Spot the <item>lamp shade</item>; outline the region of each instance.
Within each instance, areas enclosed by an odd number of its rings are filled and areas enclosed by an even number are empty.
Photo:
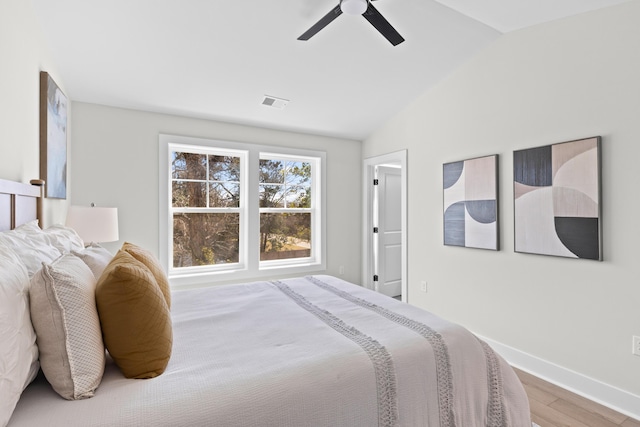
[[[341,10],[343,13],[351,15],[361,15],[367,10],[368,4],[368,0],[342,0],[340,4]]]
[[[74,229],[82,239],[86,243],[94,242],[98,243],[103,242],[111,242],[119,240],[117,208],[111,207],[98,207],[70,206],[68,210],[66,221],[67,226]]]

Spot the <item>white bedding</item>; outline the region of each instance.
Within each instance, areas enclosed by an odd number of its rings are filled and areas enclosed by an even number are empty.
[[[107,364],[104,378],[93,399],[67,401],[58,396],[41,377],[24,391],[8,427],[30,426],[276,426],[280,427],[361,426],[531,426],[528,402],[520,382],[508,365],[487,346],[463,328],[424,311],[330,276],[315,276],[274,282],[262,282],[174,292],[172,306],[174,343],[172,356],[165,373],[155,379],[141,380],[125,379],[113,362]]]

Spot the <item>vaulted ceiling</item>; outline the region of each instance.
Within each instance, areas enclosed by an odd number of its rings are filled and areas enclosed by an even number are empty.
[[[79,0],[32,0],[50,50],[67,94],[71,100],[203,118],[257,126],[362,140],[382,123],[504,33],[623,2],[627,0],[378,0],[373,4],[407,41],[393,48],[362,16],[342,15],[308,41],[296,40],[300,35],[338,4],[337,0],[113,0],[106,2]],[[264,94],[290,100],[283,110],[262,105]]]

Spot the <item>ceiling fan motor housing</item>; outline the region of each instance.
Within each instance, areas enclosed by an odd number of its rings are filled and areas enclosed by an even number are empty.
[[[368,6],[368,0],[341,0],[340,5],[341,11],[346,14],[353,15],[362,15],[366,10]]]

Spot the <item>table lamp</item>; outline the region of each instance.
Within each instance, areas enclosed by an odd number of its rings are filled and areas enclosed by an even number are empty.
[[[117,208],[113,207],[96,207],[92,202],[91,207],[81,206],[70,206],[66,218],[66,225],[76,231],[85,244],[92,242],[98,243],[119,241]]]

